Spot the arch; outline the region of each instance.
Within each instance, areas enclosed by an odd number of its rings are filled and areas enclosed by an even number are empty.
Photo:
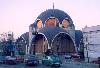
[[[41,33],[38,33],[32,41],[32,44],[30,48],[31,52],[31,53],[40,54],[44,54],[46,52],[49,47],[48,41],[45,35]]]
[[[52,17],[48,18],[45,22],[45,25],[46,27],[51,26],[59,26],[59,20],[58,19],[54,17]]]
[[[71,38],[69,34],[64,32],[61,32],[56,35],[55,36],[52,41],[51,49],[52,49],[54,53],[63,54],[68,53],[72,53],[76,52],[75,41]],[[63,40],[62,41],[62,39],[63,39]]]

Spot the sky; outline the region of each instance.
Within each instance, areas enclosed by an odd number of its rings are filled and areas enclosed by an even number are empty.
[[[52,9],[53,7],[53,2],[54,4],[54,8],[57,9],[63,10],[65,12],[71,17],[75,26],[75,29],[80,30],[86,26],[86,25],[90,27],[91,26],[93,26],[100,25],[100,0],[0,0],[0,34],[4,32],[6,32],[10,31],[14,32],[14,36],[17,38],[18,37],[22,34],[29,31],[29,25],[33,23],[34,23],[34,22],[39,14],[48,9]]]

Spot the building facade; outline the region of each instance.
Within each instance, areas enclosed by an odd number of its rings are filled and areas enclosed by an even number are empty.
[[[86,27],[82,29],[83,33],[83,37],[84,47],[84,51],[85,57],[93,58],[97,58],[100,57],[100,25],[96,26],[88,27]]]
[[[45,53],[48,49],[50,49],[54,52],[53,53],[65,54],[66,53],[73,53],[77,52],[77,49],[75,41],[75,27],[71,18],[68,14],[61,10],[55,9],[50,9],[48,10],[47,10],[41,13],[37,18],[34,23],[29,26],[29,46],[27,46],[27,53],[32,53],[36,52],[34,53],[38,54],[42,53],[41,54]]]
[[[0,34],[0,41],[2,42],[3,41],[14,40],[13,33],[14,32],[8,31],[10,32]]]

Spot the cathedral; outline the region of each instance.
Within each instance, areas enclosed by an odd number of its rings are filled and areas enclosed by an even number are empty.
[[[27,51],[26,52],[28,53],[43,54],[49,49],[51,49],[53,53],[61,54],[70,53],[76,53],[78,50],[77,43],[76,45],[75,38],[76,40],[75,35],[75,27],[73,22],[71,18],[68,14],[61,10],[57,9],[49,9],[45,11],[40,14],[37,18],[34,23],[29,26],[29,44],[30,45],[26,46]]]

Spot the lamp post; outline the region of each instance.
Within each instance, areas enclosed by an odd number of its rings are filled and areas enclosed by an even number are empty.
[[[88,40],[89,42],[88,38],[88,34],[86,34],[85,38],[86,36],[86,51],[88,62],[89,64],[89,59],[88,48],[89,43]]]

